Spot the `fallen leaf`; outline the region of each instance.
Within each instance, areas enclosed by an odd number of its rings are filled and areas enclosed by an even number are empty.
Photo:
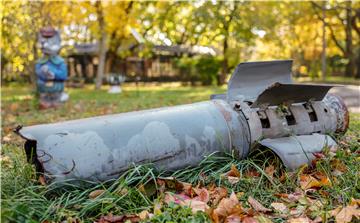
[[[213,188],[209,191],[210,195],[210,200],[213,206],[217,205],[221,199],[225,198],[225,196],[226,198],[228,193],[226,188],[222,187],[215,187]]]
[[[163,186],[163,191],[159,191],[163,193],[165,189],[173,189],[177,191],[183,191],[187,193],[189,195],[191,194],[192,184],[184,182],[178,181],[176,178],[172,177],[161,177],[157,178],[157,184],[161,186]]]
[[[279,203],[275,202],[270,204],[272,205],[271,206],[277,211],[281,213],[288,213],[289,211],[288,207],[283,203]]]
[[[288,194],[282,193],[275,194],[275,196],[285,199],[286,201],[295,202],[299,200],[300,198],[304,196],[303,194],[299,192],[295,192],[295,193]]]
[[[311,223],[312,221],[307,217],[300,217],[298,218],[292,218],[287,221],[289,223]]]
[[[243,213],[243,210],[241,206],[239,201],[234,192],[233,191],[229,198],[223,198],[220,202],[218,206],[214,211],[214,213],[218,216],[222,217],[226,217],[232,214],[239,214]]]
[[[360,217],[360,209],[357,209],[357,206],[345,206],[347,207],[343,207],[339,213],[335,216],[335,219],[337,223],[346,223],[351,222],[351,221],[354,215],[357,219],[358,218]]]
[[[259,177],[260,175],[260,173],[255,170],[247,170],[245,173],[245,177],[250,178],[255,177]]]
[[[226,173],[226,176],[234,177],[238,177],[239,178],[241,174],[240,173],[239,171],[233,163],[231,166],[231,167],[230,171]]]
[[[258,223],[257,219],[253,217],[245,217],[244,219],[243,217],[242,223]]]
[[[229,183],[233,185],[234,184],[238,183],[240,181],[240,177],[241,175],[239,171],[233,163],[231,166],[231,167],[230,171],[229,171],[223,175],[229,182]]]
[[[316,188],[321,187],[321,183],[316,179],[313,177],[309,175],[301,175],[300,178],[300,187],[304,190],[306,190],[312,188]]]
[[[43,186],[44,186],[48,185],[46,183],[45,177],[42,175],[40,175],[38,179],[39,183]]]
[[[347,167],[346,166],[341,160],[337,159],[336,160],[335,158],[331,160],[330,163],[333,175],[337,176],[341,175],[347,171]]]
[[[141,211],[138,215],[141,220],[145,220],[145,219],[149,218],[149,212],[146,210],[142,210],[144,211]]]
[[[275,167],[273,165],[269,165],[269,166],[265,168],[265,173],[271,178],[273,178],[273,176],[275,172]]]
[[[239,182],[241,180],[239,179],[241,178],[237,177],[228,176],[227,179],[231,185],[233,185]]]
[[[257,215],[259,216],[255,216],[256,220],[260,223],[272,223],[272,221],[268,218],[262,215]]]
[[[96,223],[120,223],[129,222],[134,223],[139,222],[142,220],[137,215],[131,214],[122,215],[118,216],[110,214],[109,214],[105,216],[101,216],[99,220],[96,221]]]
[[[300,206],[298,206],[295,208],[291,209],[289,213],[290,213],[291,216],[298,217],[302,216],[303,214],[306,210],[306,206],[298,205]]]
[[[89,198],[92,199],[94,199],[99,196],[105,192],[105,190],[96,190],[92,191],[89,195]]]
[[[323,220],[321,216],[317,216],[313,221],[312,219],[312,223],[318,223],[323,222]]]
[[[351,198],[350,206],[360,206],[360,199],[357,199]]]
[[[181,206],[187,206],[191,208],[193,213],[195,213],[199,211],[205,212],[210,208],[205,202],[197,200],[191,199],[187,200],[186,200],[180,203]]]
[[[2,141],[5,142],[11,142],[12,140],[12,134],[10,133],[8,134],[2,138]]]
[[[242,222],[242,217],[238,215],[234,214],[232,215],[230,215],[226,217],[225,222],[228,223],[241,223],[246,221],[243,220]]]
[[[207,189],[205,188],[200,188],[202,189],[196,188],[193,189],[196,195],[199,195],[193,199],[197,200],[202,201],[206,203],[209,202],[210,198],[210,195]]]
[[[206,204],[207,203],[199,200],[193,199],[192,199],[186,195],[182,194],[172,194],[167,192],[165,195],[164,201],[166,204],[175,203],[180,205],[181,206],[187,206],[191,208],[194,214],[195,213],[198,211],[204,211],[204,213],[210,207]]]
[[[249,196],[248,201],[249,204],[253,207],[255,211],[260,212],[270,212],[271,210],[267,208],[266,208],[260,203],[255,199],[253,197]]]
[[[9,108],[12,113],[16,112],[18,110],[19,106],[19,104],[17,103],[11,103]]]

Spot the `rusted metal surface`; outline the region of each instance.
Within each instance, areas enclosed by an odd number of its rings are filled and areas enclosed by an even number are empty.
[[[230,81],[227,94],[213,95],[213,100],[185,105],[83,119],[58,123],[19,128],[17,132],[26,140],[25,149],[29,162],[34,163],[38,171],[45,174],[47,180],[79,179],[83,180],[102,181],[115,178],[121,173],[134,165],[152,163],[159,169],[173,170],[196,165],[206,156],[215,152],[233,153],[240,159],[245,158],[251,150],[261,145],[272,149],[282,160],[288,168],[293,169],[304,163],[309,163],[314,157],[312,153],[321,151],[323,147],[336,145],[335,141],[325,134],[345,132],[349,125],[348,112],[341,98],[333,95],[325,96],[331,85],[300,85],[291,83],[291,61],[276,61],[274,62],[263,62],[243,63],[238,66]]]
[[[341,97],[334,94],[328,94],[324,99],[324,103],[329,107],[333,108],[335,111],[337,119],[337,125],[336,132],[339,133],[345,133],[349,126],[349,112],[345,104],[343,99]]]

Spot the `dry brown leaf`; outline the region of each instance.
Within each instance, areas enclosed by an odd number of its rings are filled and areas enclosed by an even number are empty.
[[[238,177],[238,179],[241,175],[239,171],[233,163],[231,166],[231,167],[230,171],[226,173],[226,176],[234,177]]]
[[[343,207],[339,213],[335,216],[336,223],[346,223],[351,222],[352,218],[355,216],[357,218],[359,218],[360,216],[360,209],[357,208],[357,206],[345,206],[347,207]]]
[[[92,199],[94,199],[99,196],[105,192],[105,190],[96,190],[92,191],[89,195],[89,198]]]
[[[241,178],[237,177],[228,176],[227,179],[231,185],[237,184],[240,180],[240,179]]]
[[[277,211],[281,213],[288,213],[289,211],[288,207],[283,203],[273,202],[275,203],[271,203],[271,206]]]
[[[192,184],[184,182],[178,181],[176,178],[172,177],[160,177],[158,178],[157,179],[157,184],[161,187],[160,192],[164,192],[166,188],[167,189],[173,189],[177,191],[183,191],[190,196],[192,188]]]
[[[189,197],[183,194],[176,194],[166,193],[165,196],[164,201],[167,205],[168,204],[172,202],[180,205],[181,206],[187,206],[191,208],[193,212],[194,213],[196,213],[198,211],[205,211],[210,208],[209,207],[206,203],[206,202],[194,199],[192,199]]]
[[[343,173],[347,171],[347,167],[346,166],[341,160],[335,158],[330,161],[331,168],[335,171]]]
[[[311,223],[312,221],[307,217],[299,217],[297,218],[292,218],[287,221],[289,223]]]
[[[245,173],[245,177],[249,178],[258,177],[260,176],[260,173],[253,169],[254,170],[247,170]]]
[[[12,140],[12,134],[10,133],[8,134],[2,138],[2,141],[5,142],[11,142]]]
[[[222,175],[225,178],[229,181],[229,183],[233,185],[234,184],[238,183],[240,179],[240,175],[241,175],[239,171],[233,163],[231,166],[231,167],[230,171],[229,171]]]
[[[228,193],[226,188],[222,187],[214,187],[216,188],[212,188],[209,193],[210,193],[210,199],[213,206],[217,205],[221,199],[225,198],[226,196],[227,198],[227,193]]]
[[[45,177],[42,175],[40,175],[38,179],[38,181],[42,186],[46,186],[47,185],[46,182]]]
[[[303,190],[307,190],[311,188],[317,188],[321,187],[321,183],[315,178],[309,175],[301,175],[300,178],[300,185]]]
[[[271,178],[273,178],[273,176],[275,172],[275,167],[273,165],[269,165],[269,166],[265,168],[265,173]]]
[[[351,198],[350,206],[360,206],[360,199],[357,199]]]
[[[259,223],[256,218],[252,217],[245,217],[244,219],[243,217],[242,223]]]
[[[318,223],[323,222],[323,220],[321,216],[317,216],[313,221],[312,219],[312,223]]]
[[[196,195],[199,195],[193,199],[196,200],[202,201],[206,203],[209,202],[210,198],[210,195],[207,189],[205,188],[195,188],[193,189]]]
[[[12,113],[16,112],[19,108],[19,104],[17,103],[11,103],[9,107],[9,108]]]
[[[240,223],[245,221],[242,221],[241,217],[242,219],[242,217],[236,214],[232,214],[234,215],[231,215],[227,217],[226,216],[225,223]]]
[[[303,194],[299,192],[295,192],[295,193],[288,194],[282,193],[275,194],[275,196],[279,197],[289,202],[295,202],[297,201],[304,196]]]
[[[300,206],[302,205],[298,206],[297,207],[290,210],[290,215],[295,217],[299,217],[303,215],[303,214],[306,210],[306,206]]]
[[[196,213],[198,211],[206,212],[206,210],[208,210],[210,208],[205,202],[197,200],[191,199],[187,199],[189,200],[186,200],[180,203],[181,206],[187,206],[191,208],[193,213]]]
[[[145,220],[145,219],[149,218],[149,214],[151,214],[146,210],[142,210],[144,211],[141,211],[138,215],[141,220]]]
[[[271,210],[267,208],[266,208],[260,203],[255,199],[253,197],[249,196],[248,201],[248,203],[252,206],[255,211],[260,212],[270,212]]]
[[[95,222],[98,223],[118,223],[129,222],[134,223],[139,222],[142,220],[138,216],[133,214],[129,214],[118,216],[112,215],[111,213],[106,216],[99,217],[101,218]]]
[[[226,217],[232,214],[238,214],[243,213],[243,210],[241,206],[239,201],[234,192],[233,191],[229,198],[223,198],[220,202],[218,206],[214,211],[215,214],[220,217]]]

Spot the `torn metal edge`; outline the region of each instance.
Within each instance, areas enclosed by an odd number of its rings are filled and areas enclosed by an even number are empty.
[[[22,138],[26,140],[24,144],[24,149],[26,156],[27,162],[31,163],[31,164],[35,165],[36,174],[39,175],[44,175],[45,172],[42,164],[39,160],[37,154],[37,140],[33,138],[26,136],[21,133],[21,129],[24,127],[21,125],[19,125],[12,131],[21,137]]]

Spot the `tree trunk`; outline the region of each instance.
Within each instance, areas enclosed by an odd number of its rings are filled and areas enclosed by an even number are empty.
[[[348,63],[346,67],[346,71],[345,75],[348,77],[353,77],[354,75],[355,66],[354,55],[352,51],[353,47],[352,34],[352,22],[351,1],[349,1],[347,2],[346,11],[346,25],[345,29],[346,33],[346,58],[348,58]]]
[[[228,38],[229,37],[225,36],[223,44],[223,56],[222,67],[222,71],[219,77],[218,84],[220,86],[224,84],[228,73],[228,59],[226,54],[228,47]]]
[[[107,41],[107,37],[105,29],[105,24],[102,6],[100,1],[96,1],[97,15],[98,13],[99,30],[101,35],[99,41],[99,57],[98,55],[99,60],[97,72],[96,81],[96,89],[100,89],[102,84],[105,68],[106,55],[107,47],[106,45]]]
[[[325,5],[326,7],[326,2],[324,2],[322,8],[322,18],[323,16],[322,23],[323,23],[322,26],[322,80],[325,81],[326,79],[326,67],[327,69],[326,60],[326,49],[327,45],[326,40],[326,10]]]
[[[358,48],[357,64],[357,68],[356,77],[358,79],[360,79],[360,48]]]

